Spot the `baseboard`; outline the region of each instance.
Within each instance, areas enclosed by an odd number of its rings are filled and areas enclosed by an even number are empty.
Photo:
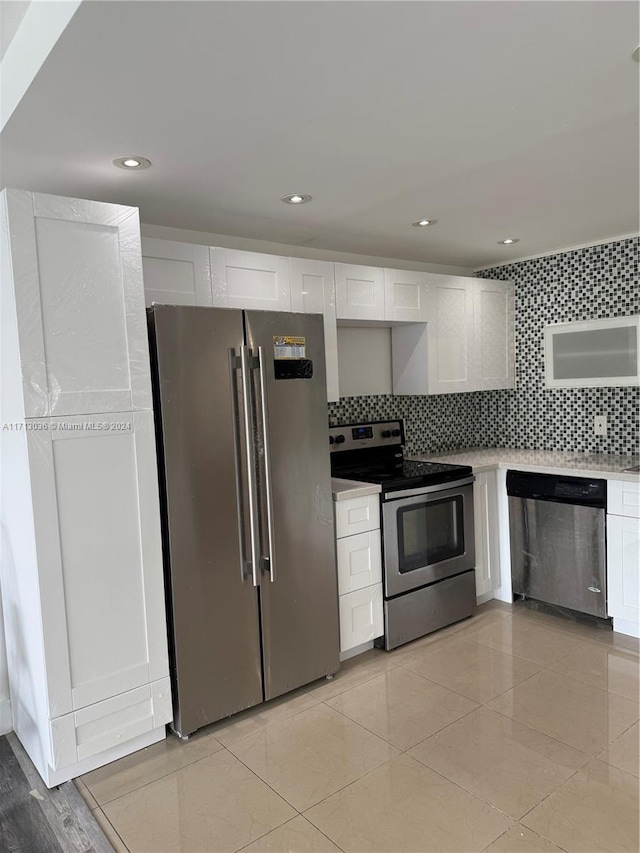
[[[0,735],[6,734],[12,730],[11,705],[10,699],[6,698],[7,699],[0,699]]]
[[[340,661],[343,662],[351,658],[361,654],[369,650],[373,649],[374,645],[373,641],[369,641],[364,643],[350,649],[340,654]]]
[[[477,605],[479,606],[489,601],[494,599],[494,595],[493,591],[489,591],[489,592],[481,594],[482,595],[477,596],[476,601]]]

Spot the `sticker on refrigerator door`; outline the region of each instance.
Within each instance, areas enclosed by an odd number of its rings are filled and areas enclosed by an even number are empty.
[[[306,337],[282,336],[273,336],[274,354],[274,360],[303,359],[306,357]]]

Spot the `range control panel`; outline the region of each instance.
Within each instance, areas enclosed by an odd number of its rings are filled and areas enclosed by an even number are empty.
[[[401,447],[404,443],[404,426],[402,420],[377,422],[365,424],[353,424],[329,428],[329,438],[330,452],[397,445]]]

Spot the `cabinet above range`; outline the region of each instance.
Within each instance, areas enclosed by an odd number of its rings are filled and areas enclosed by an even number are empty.
[[[148,238],[142,238],[145,287],[148,303],[195,304],[324,314],[327,373],[327,392],[329,401],[339,400],[338,349],[337,325],[391,327],[391,349],[386,357],[393,362],[393,393],[418,395],[514,388],[514,300],[513,283],[425,272],[304,259]]]

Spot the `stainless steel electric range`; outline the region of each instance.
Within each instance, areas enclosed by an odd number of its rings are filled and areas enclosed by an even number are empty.
[[[379,484],[383,490],[380,494],[383,560],[384,618],[385,625],[384,648],[389,650],[471,615],[476,607],[472,468],[465,466],[417,461],[404,458],[404,426],[401,420],[333,427],[329,429],[332,476]]]

